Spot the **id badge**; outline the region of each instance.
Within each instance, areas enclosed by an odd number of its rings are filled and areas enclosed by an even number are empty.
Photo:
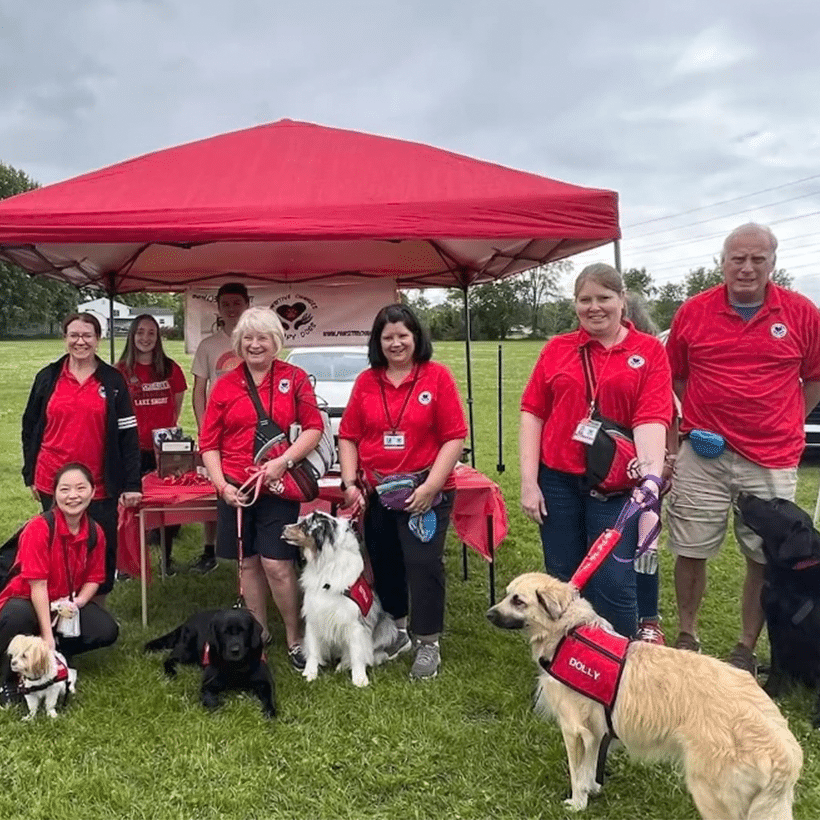
[[[601,426],[601,421],[585,418],[579,422],[571,439],[589,445],[593,443]]]
[[[398,432],[385,432],[383,436],[383,447],[387,450],[405,450],[405,433],[396,431]]]

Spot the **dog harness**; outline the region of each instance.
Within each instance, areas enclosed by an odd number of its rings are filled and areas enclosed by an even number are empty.
[[[42,683],[36,684],[32,684],[21,675],[18,687],[19,691],[23,694],[33,693],[47,689],[56,683],[65,683],[67,687],[69,677],[67,665],[58,654],[55,657],[57,671],[53,677]]]
[[[345,596],[348,597],[356,603],[363,618],[366,618],[373,604],[374,596],[372,588],[362,573],[353,585],[344,592]]]
[[[571,630],[560,642],[551,661],[542,660],[541,665],[549,674],[575,691],[603,705],[609,731],[615,737],[611,716],[623,671],[626,653],[630,640],[599,627],[584,625]]]

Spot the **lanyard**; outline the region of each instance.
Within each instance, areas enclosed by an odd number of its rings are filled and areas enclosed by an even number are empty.
[[[585,380],[587,398],[590,404],[589,411],[591,417],[596,408],[596,399],[600,380],[596,381],[594,369],[592,363],[591,352],[588,345],[585,345],[580,348],[580,352]],[[605,371],[617,342],[609,348],[603,367],[601,369],[601,378]]]
[[[414,388],[418,379],[418,367],[414,367],[414,373],[413,380],[405,398],[395,424],[393,424],[389,411],[386,397],[386,393],[383,381],[379,378],[379,383],[385,416],[387,421],[390,432],[394,434],[398,431],[400,423],[408,404]]]
[[[66,578],[69,590],[69,600],[74,601],[74,584],[69,565],[67,546],[67,538],[71,536],[70,530],[69,532],[69,536],[58,535],[61,542],[66,576]],[[88,523],[88,527],[93,526],[93,522],[89,518]]]

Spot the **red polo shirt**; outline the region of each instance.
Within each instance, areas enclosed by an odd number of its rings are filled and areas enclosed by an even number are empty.
[[[681,428],[684,433],[699,428],[723,434],[729,447],[754,463],[771,468],[793,467],[799,463],[804,447],[805,407],[801,381],[820,381],[820,312],[814,304],[802,295],[769,282],[763,305],[751,320],[746,321],[728,304],[726,285],[717,286],[693,297],[683,304],[675,316],[667,343],[673,378],[686,380]]]
[[[101,584],[105,579],[105,538],[101,527],[85,515],[77,534],[71,534],[61,511],[55,505],[54,512],[55,524],[53,540],[49,544],[49,527],[42,515],[38,515],[26,524],[20,536],[16,563],[20,563],[20,573],[12,579],[0,593],[0,609],[10,597],[31,598],[30,580],[46,580],[49,602],[67,597],[70,592],[76,595],[86,582]],[[90,524],[97,528],[97,542],[89,556],[88,547],[88,528]]]
[[[637,331],[631,323],[625,322],[628,332],[624,340],[610,348],[605,348],[582,329],[557,336],[545,345],[522,395],[521,409],[543,420],[540,458],[542,463],[555,470],[577,475],[584,474],[586,463],[586,446],[582,443],[571,439],[578,423],[588,416],[589,408],[581,359],[579,350],[582,345],[588,345],[597,384],[596,406],[603,415],[630,429],[645,423],[658,423],[668,427],[673,414],[672,390],[669,364],[662,343],[653,336]]]
[[[379,483],[378,474],[384,476],[418,471],[431,467],[442,445],[447,441],[466,438],[467,432],[466,419],[456,384],[450,371],[442,364],[432,361],[417,365],[398,387],[387,379],[384,368],[370,368],[358,376],[340,424],[339,438],[356,442],[360,464],[371,483]],[[404,434],[405,445],[403,449],[385,449],[384,435],[394,430]],[[444,488],[449,489],[455,484],[449,478]]]
[[[220,377],[215,384],[208,400],[199,440],[200,452],[215,451],[220,452],[223,474],[234,482],[241,484],[247,479],[249,469],[253,467],[253,453],[254,437],[258,416],[246,386],[244,368],[240,366]],[[286,434],[293,423],[298,423],[302,429],[324,430],[324,425],[310,381],[304,370],[286,362],[275,360],[272,369],[257,387],[261,403],[270,416]]]
[[[57,472],[67,463],[79,462],[85,465],[93,474],[95,490],[94,499],[104,498],[106,493],[103,474],[107,411],[103,385],[93,375],[80,384],[68,368],[68,359],[66,359],[46,408],[46,421],[42,441],[35,468],[34,483],[36,489],[49,495],[53,494],[53,483]]]
[[[138,427],[140,450],[153,450],[154,446],[152,434],[152,430],[176,426],[177,420],[175,397],[187,389],[187,383],[184,375],[176,362],[171,361],[170,373],[166,379],[159,379],[152,365],[135,363],[133,372],[129,374],[124,363],[119,363],[117,367],[123,375],[130,392]]]

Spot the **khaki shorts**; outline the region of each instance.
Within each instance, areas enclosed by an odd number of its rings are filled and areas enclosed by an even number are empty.
[[[797,481],[797,468],[764,468],[727,449],[719,457],[711,459],[699,456],[693,450],[688,440],[683,440],[677,460],[667,505],[668,545],[673,554],[689,558],[706,559],[713,557],[719,552],[726,535],[729,513],[734,514],[734,533],[742,554],[761,564],[765,563],[761,539],[744,524],[733,508],[739,491],[746,491],[764,499],[778,497],[794,501]]]

